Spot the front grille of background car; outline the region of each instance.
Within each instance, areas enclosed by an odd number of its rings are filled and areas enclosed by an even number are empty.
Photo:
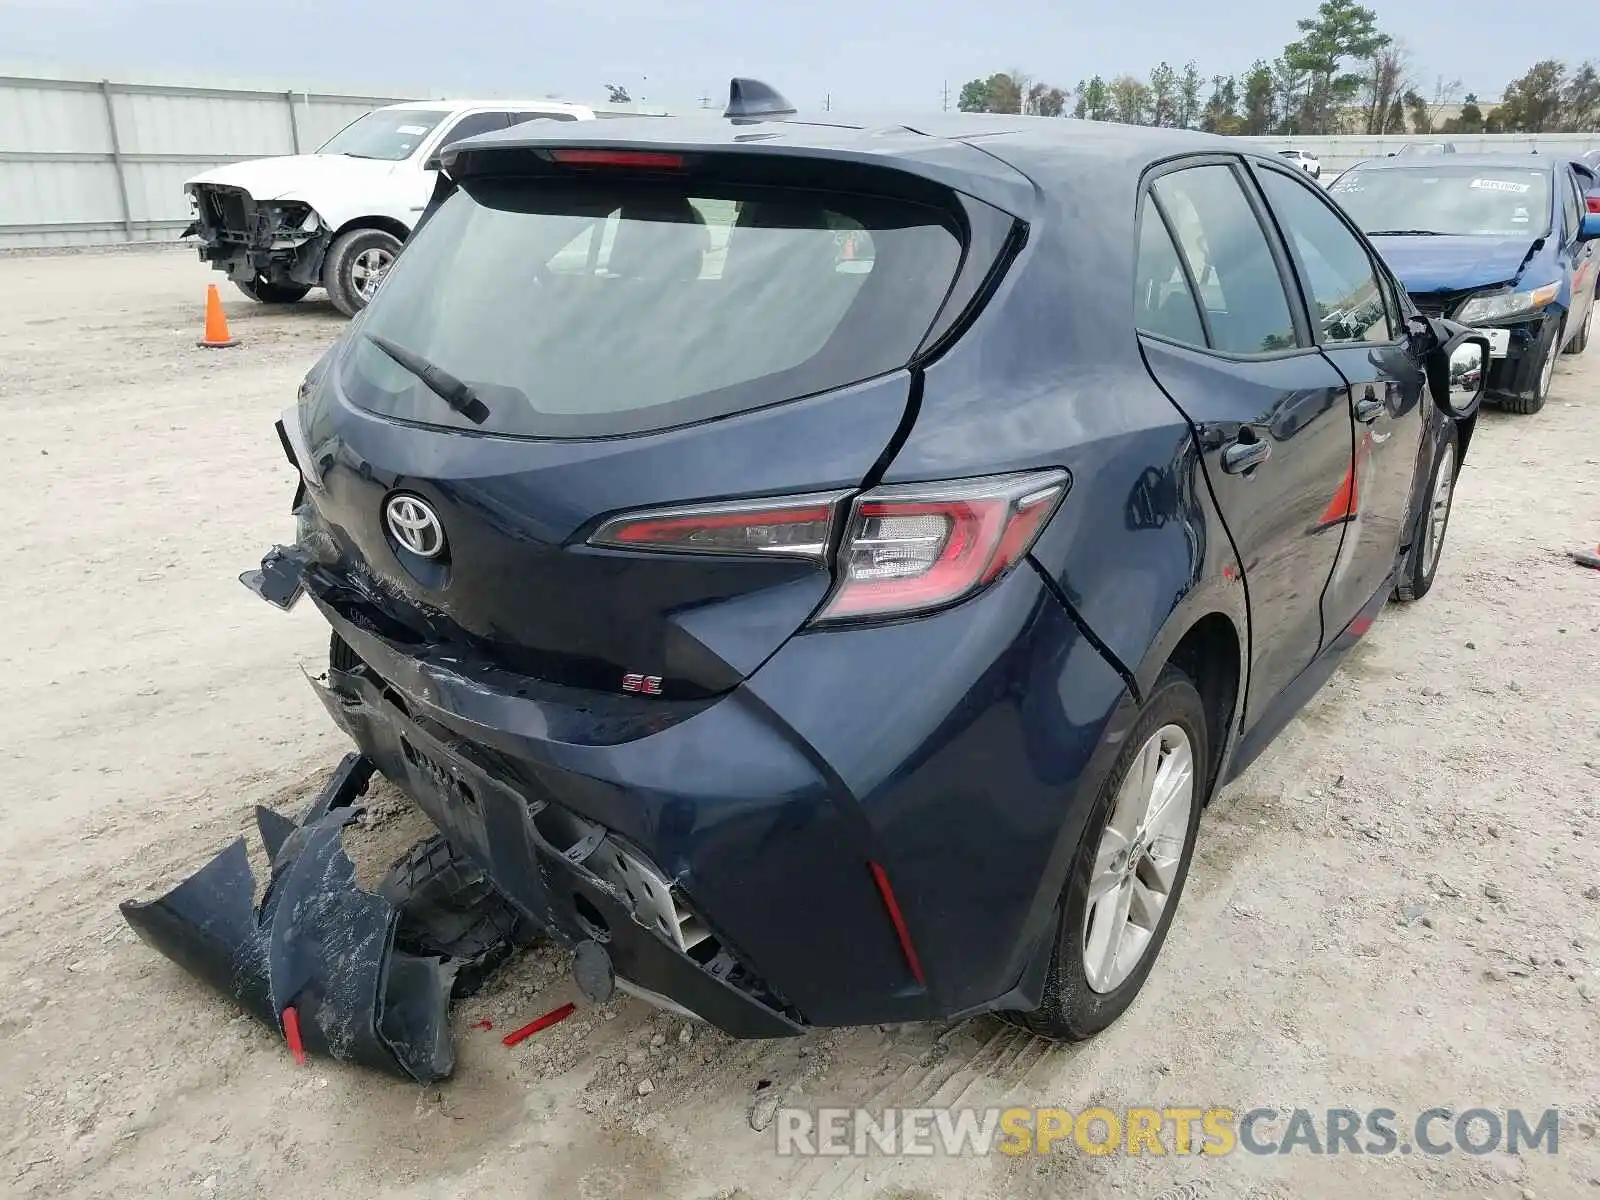
[[[253,203],[248,193],[240,189],[217,187],[200,187],[198,191],[209,222],[219,234],[226,235],[232,240],[248,240],[253,224]]]

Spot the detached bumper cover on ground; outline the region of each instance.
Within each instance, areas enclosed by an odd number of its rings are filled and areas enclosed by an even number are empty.
[[[350,754],[299,823],[258,807],[257,823],[272,865],[272,876],[259,910],[254,904],[255,884],[242,836],[191,878],[155,901],[122,903],[121,913],[144,941],[292,1040],[294,1024],[306,1050],[426,1083],[450,1076],[454,1063],[446,1015],[457,965],[404,952],[394,947],[400,909],[388,900],[357,888],[353,865],[341,847],[340,832],[357,814],[351,803],[363,792],[374,768],[369,760]]]

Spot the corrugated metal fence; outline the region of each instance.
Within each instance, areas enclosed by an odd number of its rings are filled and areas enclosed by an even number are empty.
[[[182,182],[209,167],[248,158],[309,152],[349,122],[372,108],[412,98],[333,92],[279,91],[62,78],[0,76],[0,249],[175,239],[189,218]]]

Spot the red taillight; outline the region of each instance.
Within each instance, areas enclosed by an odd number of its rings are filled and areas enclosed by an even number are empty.
[[[816,619],[821,622],[924,612],[958,602],[1001,576],[1025,555],[1065,494],[1068,481],[1065,471],[1053,470],[932,485],[905,485],[874,489],[857,499],[839,552],[835,590]]]
[[[1587,211],[1592,214],[1600,214],[1600,192],[1596,192],[1587,194],[1586,201]]]
[[[610,166],[660,170],[678,170],[684,167],[683,155],[650,151],[612,150],[580,148],[551,150],[552,161],[569,165],[586,166]]]
[[[688,507],[629,514],[609,520],[589,539],[590,544],[615,548],[724,555],[783,555],[807,558],[823,564],[830,544],[835,515],[847,493],[839,492],[786,498]]]
[[[818,623],[920,613],[955,604],[996,580],[1026,555],[1068,488],[1067,472],[1055,469],[941,483],[887,486],[857,496],[838,549],[833,590],[814,621]],[[616,549],[719,555],[793,556],[825,565],[835,540],[835,527],[848,493],[840,492],[629,513],[606,521],[589,540],[590,545]]]

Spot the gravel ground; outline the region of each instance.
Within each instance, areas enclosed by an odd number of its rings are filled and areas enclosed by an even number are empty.
[[[1600,357],[1564,360],[1549,407],[1532,419],[1487,412],[1463,475],[1437,588],[1422,604],[1389,610],[1330,685],[1208,813],[1184,905],[1144,995],[1121,1023],[1089,1045],[1056,1049],[991,1020],[821,1033],[786,1043],[736,1043],[630,1000],[592,1009],[510,1051],[498,1034],[574,997],[562,963],[547,949],[528,952],[454,1013],[459,1071],[446,1087],[423,1090],[324,1062],[296,1069],[279,1040],[136,941],[115,911],[118,900],[167,887],[240,832],[257,802],[292,808],[315,788],[345,748],[298,672],[325,655],[325,632],[310,607],[285,617],[246,595],[234,577],[290,531],[290,479],[270,425],[340,321],[323,302],[270,310],[224,290],[238,350],[196,349],[207,271],[183,254],[0,258],[0,391],[9,453],[0,514],[12,551],[0,583],[5,689],[0,723],[0,1194],[23,1196],[547,1196],[565,1199],[831,1197],[1294,1197],[1600,1197],[1600,829],[1599,691],[1600,575],[1568,562],[1566,550],[1600,539]],[[770,1114],[771,1096],[793,1104],[1160,1105],[1393,1108],[1406,1119],[1430,1107],[1562,1108],[1559,1154],[1408,1156],[1050,1157],[783,1159],[749,1116]]]

